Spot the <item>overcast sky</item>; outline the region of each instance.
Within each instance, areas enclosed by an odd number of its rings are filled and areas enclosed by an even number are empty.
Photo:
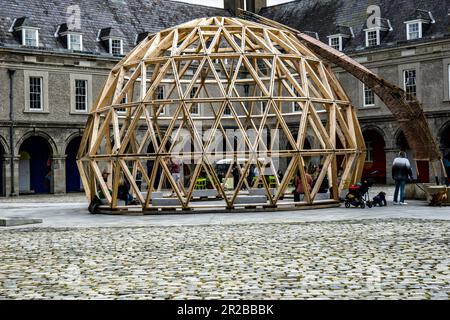
[[[192,3],[197,4],[205,5],[210,6],[218,7],[223,8],[223,0],[175,0],[175,1]],[[276,4],[288,2],[293,1],[291,0],[267,0],[268,7],[269,6],[276,5]]]

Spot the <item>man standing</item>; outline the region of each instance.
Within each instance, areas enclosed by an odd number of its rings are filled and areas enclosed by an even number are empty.
[[[405,189],[406,183],[409,179],[413,180],[411,166],[409,161],[406,157],[406,153],[404,151],[400,151],[398,157],[394,159],[392,170],[392,176],[395,182],[394,205],[401,204],[399,205],[404,205],[408,204],[404,201],[405,193]],[[398,202],[399,194],[400,192],[400,202]]]

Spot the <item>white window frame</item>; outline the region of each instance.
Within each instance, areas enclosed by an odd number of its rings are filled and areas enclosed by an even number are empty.
[[[339,51],[342,51],[343,49],[343,37],[341,36],[330,36],[329,39],[329,46]],[[332,43],[334,39],[335,40],[337,39],[338,41],[338,48],[335,48]]]
[[[114,38],[110,38],[108,39],[109,47],[109,53],[112,55],[116,55],[114,54],[113,53],[113,45],[112,47],[113,41],[120,41],[120,54],[117,55],[123,55],[123,39]]]
[[[75,79],[75,112],[87,112],[88,106],[88,87],[89,85],[88,80],[82,79]],[[77,86],[77,82],[84,82],[85,84],[85,89],[84,102],[85,108],[83,109],[77,109],[77,90],[76,92]]]
[[[83,38],[82,34],[68,33],[67,36],[67,44],[68,50],[84,51],[83,50]],[[72,37],[79,37],[80,49],[78,50],[72,48]]]
[[[260,101],[259,103],[260,111],[261,115],[263,115],[265,111],[265,110],[267,107],[268,101]]]
[[[197,103],[193,106],[191,106],[191,109],[190,113],[194,115],[200,115],[200,105],[201,104]],[[199,89],[199,87],[197,86],[193,86],[190,93],[190,99],[193,99],[197,93]],[[195,105],[197,112],[193,112],[192,109]],[[194,87],[196,91],[195,92],[193,96],[194,89]],[[198,99],[199,95],[199,93],[197,96]]]
[[[80,74],[70,74],[70,114],[87,114],[93,102],[92,100],[93,96],[92,87],[92,75]],[[86,110],[76,110],[76,80],[86,81],[87,86],[86,87]]]
[[[366,45],[367,48],[378,46],[379,46],[381,42],[380,37],[380,29],[369,29],[365,31]],[[369,34],[373,32],[376,32],[376,45],[369,45]]]
[[[224,115],[228,116],[232,115],[231,109],[230,106],[226,105],[224,109]],[[228,111],[230,112],[227,112]]]
[[[39,30],[36,28],[24,28],[21,30],[22,36],[22,45],[27,46],[35,47],[39,47]],[[34,30],[36,44],[35,46],[29,45],[26,44],[26,33],[29,32],[33,32]]]
[[[299,106],[298,101],[293,101],[291,105],[292,109],[292,110],[293,113],[297,113],[301,111],[301,107]],[[298,97],[298,93],[294,86],[292,85],[291,84],[291,89],[296,95],[296,97]],[[295,109],[298,108],[298,110]]]
[[[423,25],[422,21],[411,21],[406,23],[407,40],[414,40],[421,39],[423,36]],[[416,38],[411,38],[411,27],[414,25],[418,25],[418,37]]]
[[[406,74],[413,71],[415,72],[415,94],[414,98],[418,99],[418,73],[416,68],[408,68],[410,69],[405,69],[402,71],[403,75],[403,88],[406,93],[408,93],[407,91]]]
[[[43,87],[44,81],[42,76],[31,76],[28,78],[29,94],[29,107],[30,111],[43,111],[44,107],[43,102]],[[32,77],[34,79],[39,79],[39,106],[41,107],[37,108],[32,108],[31,105],[31,81]]]
[[[121,104],[128,104],[128,93],[125,93],[121,101]],[[117,108],[116,110],[118,114],[125,114],[127,112],[127,108]]]
[[[363,82],[363,107],[374,107],[375,105],[375,94],[372,89],[368,88]],[[370,90],[373,94],[373,103],[371,104],[366,103],[366,88]]]
[[[158,86],[157,89],[158,91],[156,92],[157,98],[156,96],[157,100],[164,100],[165,96],[165,87],[163,86]],[[161,115],[165,115],[166,113],[166,106],[164,106],[161,111],[160,114]],[[159,99],[159,92],[160,94],[159,90],[162,89],[162,99]]]
[[[24,113],[49,113],[48,88],[48,72],[40,71],[24,70],[24,93],[25,97],[24,102]],[[30,109],[30,78],[32,77],[41,78],[41,109]]]

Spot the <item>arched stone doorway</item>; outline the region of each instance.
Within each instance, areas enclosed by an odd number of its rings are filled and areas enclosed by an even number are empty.
[[[4,148],[1,142],[0,143],[0,196],[5,196],[5,171],[5,159],[4,161],[5,152]]]
[[[409,160],[410,160],[413,173],[414,176],[418,175],[417,176],[418,181],[422,183],[430,183],[430,170],[428,161],[412,161],[412,155],[413,153],[404,134],[401,130],[397,135],[396,142],[397,146],[400,151],[405,151]]]
[[[68,144],[66,148],[66,164],[65,168],[66,172],[65,176],[66,178],[66,192],[78,192],[82,190],[81,180],[80,176],[76,162],[76,159],[82,136],[79,136],[72,139]]]
[[[43,136],[32,136],[25,139],[20,146],[19,151],[20,160],[19,161],[19,194],[36,193],[49,193],[52,191],[53,183],[52,156],[52,149],[48,141]]]
[[[372,129],[368,129],[363,132],[363,136],[365,141],[367,152],[366,159],[363,172],[363,177],[373,179],[375,183],[382,184],[386,184],[386,159],[385,146],[386,146],[384,138],[378,131]]]
[[[446,171],[448,177],[450,177],[450,123],[447,124],[447,125],[443,127],[443,130],[441,130],[440,137],[440,146],[443,154],[444,164]]]

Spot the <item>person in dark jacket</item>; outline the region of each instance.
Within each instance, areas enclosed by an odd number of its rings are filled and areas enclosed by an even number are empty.
[[[394,205],[401,204],[399,205],[404,205],[408,204],[404,201],[405,194],[405,190],[406,182],[410,179],[412,180],[413,178],[411,166],[409,161],[406,157],[406,152],[400,151],[398,157],[394,159],[392,170],[392,178],[394,179],[395,183],[394,201]],[[400,200],[400,202],[397,201]]]
[[[130,184],[123,178],[125,177],[121,177],[119,181],[118,192],[117,198],[121,200],[125,201],[125,205],[131,204],[133,202],[133,198],[131,194],[130,193]]]

